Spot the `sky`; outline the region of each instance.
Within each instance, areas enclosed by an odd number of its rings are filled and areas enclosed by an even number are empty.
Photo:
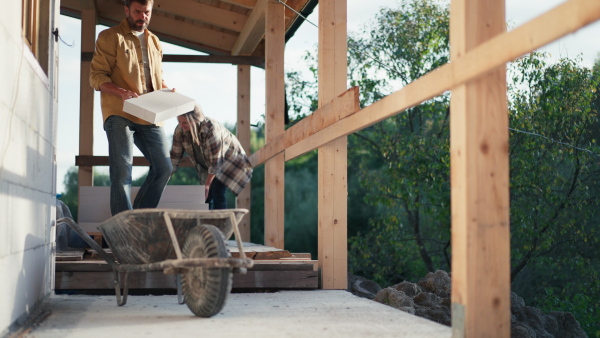
[[[62,39],[73,47],[61,44],[59,48],[59,104],[57,158],[57,193],[65,192],[63,181],[68,169],[75,166],[75,157],[78,153],[80,55],[80,21],[66,16],[60,16],[60,30]],[[217,64],[162,63],[165,82],[180,93],[193,98],[202,106],[205,114],[224,124],[231,125],[235,124],[237,113],[237,69],[235,65]],[[581,56],[584,65],[591,66],[600,53],[600,44],[597,39],[600,34],[600,22],[596,22],[576,32],[541,49],[550,53],[552,59]],[[306,21],[286,44],[285,55],[285,71],[304,71],[302,57],[307,50],[315,51],[318,38],[318,29]],[[509,24],[509,29],[513,29],[566,1],[567,0],[506,0],[506,18]],[[358,33],[371,22],[382,7],[397,7],[401,0],[348,0],[348,31]],[[265,109],[265,89],[264,70],[251,66],[251,124],[262,121]],[[96,92],[94,114],[94,155],[103,156],[108,155],[108,147],[102,125],[99,94]],[[163,54],[201,54],[198,52],[163,43]],[[176,118],[165,121],[165,133],[168,139],[172,136],[176,123]],[[307,19],[318,25],[318,7]],[[146,172],[146,168],[134,167],[134,179]],[[108,167],[95,167],[96,172],[108,173]],[[97,26],[97,33],[107,27]],[[140,152],[134,147],[136,156],[141,156]],[[152,31],[152,20],[148,28]]]

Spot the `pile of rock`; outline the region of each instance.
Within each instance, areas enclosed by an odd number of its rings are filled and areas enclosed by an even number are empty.
[[[393,307],[411,314],[426,318],[444,325],[451,326],[451,278],[446,272],[441,270],[431,273],[417,283],[404,282],[382,289],[377,283],[358,276],[349,275],[349,291],[361,297],[368,298]],[[544,315],[541,310],[525,305],[524,299],[511,292],[511,337],[516,338],[543,337],[587,337],[572,314],[567,312],[552,312]]]

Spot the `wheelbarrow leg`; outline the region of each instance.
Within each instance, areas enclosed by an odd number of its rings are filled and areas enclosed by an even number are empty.
[[[118,306],[122,306],[126,304],[127,303],[128,287],[128,271],[124,271],[123,297],[121,297],[120,275],[118,271],[114,270],[114,286],[117,299],[117,302]]]
[[[180,304],[184,304],[185,302],[182,292],[182,275],[180,274],[176,274],[176,281],[177,291],[178,303]]]

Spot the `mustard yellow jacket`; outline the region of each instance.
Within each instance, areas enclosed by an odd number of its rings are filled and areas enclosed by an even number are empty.
[[[90,84],[96,91],[104,83],[111,82],[120,87],[135,92],[139,95],[143,94],[146,86],[143,64],[142,52],[140,40],[132,32],[125,18],[120,24],[101,32],[98,37],[94,54],[91,64],[89,78]],[[147,40],[147,47],[153,88],[148,88],[147,93],[162,88],[162,49],[158,37],[146,29],[144,35]],[[123,112],[123,103],[120,97],[101,92],[101,107],[104,120],[113,115],[121,116],[139,124],[149,124],[148,122]]]

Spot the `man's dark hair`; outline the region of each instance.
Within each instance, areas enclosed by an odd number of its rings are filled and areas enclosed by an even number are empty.
[[[152,3],[153,5],[154,0],[124,0],[124,5],[129,8],[131,7],[131,3],[134,2],[136,2],[144,6],[148,4],[148,3]]]

